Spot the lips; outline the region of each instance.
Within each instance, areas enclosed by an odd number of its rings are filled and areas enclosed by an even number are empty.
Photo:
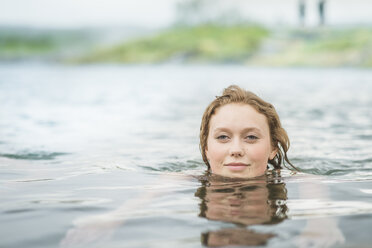
[[[250,166],[250,164],[240,163],[230,163],[226,164],[223,166],[227,166],[229,170],[234,171],[242,171],[246,169],[246,168]]]

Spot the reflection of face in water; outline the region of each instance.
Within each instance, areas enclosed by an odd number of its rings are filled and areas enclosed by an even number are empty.
[[[216,247],[233,245],[246,246],[251,246],[266,245],[267,240],[275,236],[275,235],[268,233],[266,234],[262,233],[258,233],[250,230],[239,228],[228,228],[230,229],[225,229],[217,231],[204,233],[202,235],[202,244],[211,247]]]
[[[287,197],[285,185],[283,182],[271,180],[267,175],[259,178],[247,180],[228,180],[221,178],[214,178],[210,177],[208,181],[202,182],[202,186],[198,189],[195,195],[201,199],[200,208],[200,216],[212,220],[228,222],[238,224],[240,228],[232,229],[228,229],[205,233],[201,236],[203,244],[211,246],[228,245],[254,245],[265,244],[268,239],[274,236],[273,234],[262,234],[251,231],[245,228],[246,226],[260,224],[273,224],[278,223],[287,217],[286,214],[287,208],[285,204]]]

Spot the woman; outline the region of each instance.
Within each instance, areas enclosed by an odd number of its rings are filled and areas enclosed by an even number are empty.
[[[284,162],[291,164],[287,156],[289,145],[289,140],[285,131],[281,126],[279,118],[273,106],[255,95],[236,86],[230,86],[208,106],[203,116],[200,133],[200,146],[204,161],[214,175],[205,177],[206,180],[197,191],[196,196],[200,198],[200,216],[212,220],[235,223],[238,227],[205,232],[202,235],[202,243],[209,246],[218,245],[263,245],[276,234],[269,233],[260,233],[244,228],[251,225],[279,223],[287,218],[287,191],[284,183],[280,179],[280,173],[274,178],[274,182],[270,182],[270,173],[265,174],[269,164],[279,170]],[[158,195],[165,192],[149,190],[148,186],[137,198],[127,200],[120,206],[112,211],[97,215],[89,216],[84,216],[75,220],[74,225],[66,234],[61,243],[62,247],[81,245],[108,239],[136,210],[146,206]],[[309,220],[304,230],[294,242],[301,248],[315,243],[317,247],[327,247],[344,241],[343,235],[337,226],[337,222],[330,218],[315,218]],[[317,200],[321,197],[315,193],[327,194],[325,190],[318,184],[308,186],[300,184],[306,190],[303,195],[307,200],[311,196]],[[167,182],[172,178],[167,174],[160,177],[154,185]],[[179,179],[186,175],[182,174],[174,178],[177,184]],[[240,180],[240,178],[251,178],[258,177],[253,180]]]
[[[287,152],[290,144],[286,131],[282,128],[279,117],[274,107],[251,92],[244,90],[237,86],[233,85],[225,89],[222,95],[217,97],[210,104],[205,111],[202,120],[200,131],[200,147],[203,159],[206,164],[213,174],[229,177],[240,178],[250,178],[264,175],[270,163],[276,169],[280,169],[282,164],[286,162],[295,168],[290,162],[287,156]]]
[[[266,173],[269,164],[278,170],[285,162],[297,170],[290,162],[287,156],[290,142],[286,131],[282,128],[279,117],[274,107],[251,92],[244,90],[237,86],[233,85],[225,89],[222,95],[217,97],[206,109],[203,116],[200,131],[200,148],[203,159],[214,177],[223,178],[222,182],[241,181],[241,178],[250,178],[262,176]],[[311,247],[315,246],[328,247],[338,243],[343,244],[344,238],[335,219],[329,217],[309,219],[305,227],[294,242],[298,247]],[[207,198],[210,205],[204,207],[204,216],[210,219],[217,219],[247,225],[254,224],[253,219],[257,223],[272,223],[271,217],[279,217],[280,221],[286,218],[286,196],[281,202],[284,207],[273,205],[284,212],[278,216],[270,214],[276,212],[275,208],[266,208],[275,210],[266,215],[256,214],[252,216],[245,214],[231,218],[227,214],[226,208],[221,212],[216,211],[221,208],[221,204],[214,204],[216,196]],[[312,184],[300,184],[300,195],[304,198],[327,199],[327,190],[318,183]],[[239,204],[229,204],[227,210],[238,215],[245,209],[261,209],[266,207],[252,205],[253,200],[243,203],[239,198]],[[237,240],[235,233],[229,230],[230,239],[225,240],[233,240],[235,244],[242,245],[245,239],[240,230],[237,234],[242,238]],[[263,245],[272,236],[265,234],[270,236],[258,236],[257,245]],[[202,241],[215,243],[220,241],[211,238],[211,235],[203,235]],[[218,198],[220,202],[231,200],[231,196],[226,195],[222,199]],[[259,192],[259,197],[266,195]],[[240,207],[238,212],[233,208]],[[314,182],[320,178],[314,177]],[[237,193],[234,188],[233,196]]]

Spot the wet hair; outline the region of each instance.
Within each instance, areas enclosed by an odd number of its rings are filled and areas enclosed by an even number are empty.
[[[271,145],[275,149],[277,149],[277,153],[274,158],[268,161],[269,164],[273,165],[275,169],[280,169],[282,164],[286,166],[285,162],[287,163],[297,170],[288,159],[287,152],[290,146],[290,142],[286,132],[282,126],[278,115],[273,105],[263,100],[252,92],[243,89],[236,85],[232,85],[223,90],[222,96],[217,96],[209,105],[206,109],[203,115],[200,130],[200,148],[203,160],[210,169],[210,165],[206,156],[207,143],[209,132],[211,118],[219,108],[225,105],[235,103],[247,104],[254,108],[258,112],[262,114],[266,117],[270,132]]]

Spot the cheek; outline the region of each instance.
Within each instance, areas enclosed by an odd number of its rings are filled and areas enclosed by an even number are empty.
[[[270,148],[265,145],[258,145],[253,147],[252,147],[246,152],[248,153],[251,160],[254,161],[263,161],[267,162],[269,158],[270,152],[271,151]]]
[[[218,161],[223,159],[225,155],[224,148],[225,147],[221,144],[219,144],[210,140],[208,140],[207,144],[208,150],[207,148],[206,152],[207,157],[210,161],[211,164],[213,161]]]

